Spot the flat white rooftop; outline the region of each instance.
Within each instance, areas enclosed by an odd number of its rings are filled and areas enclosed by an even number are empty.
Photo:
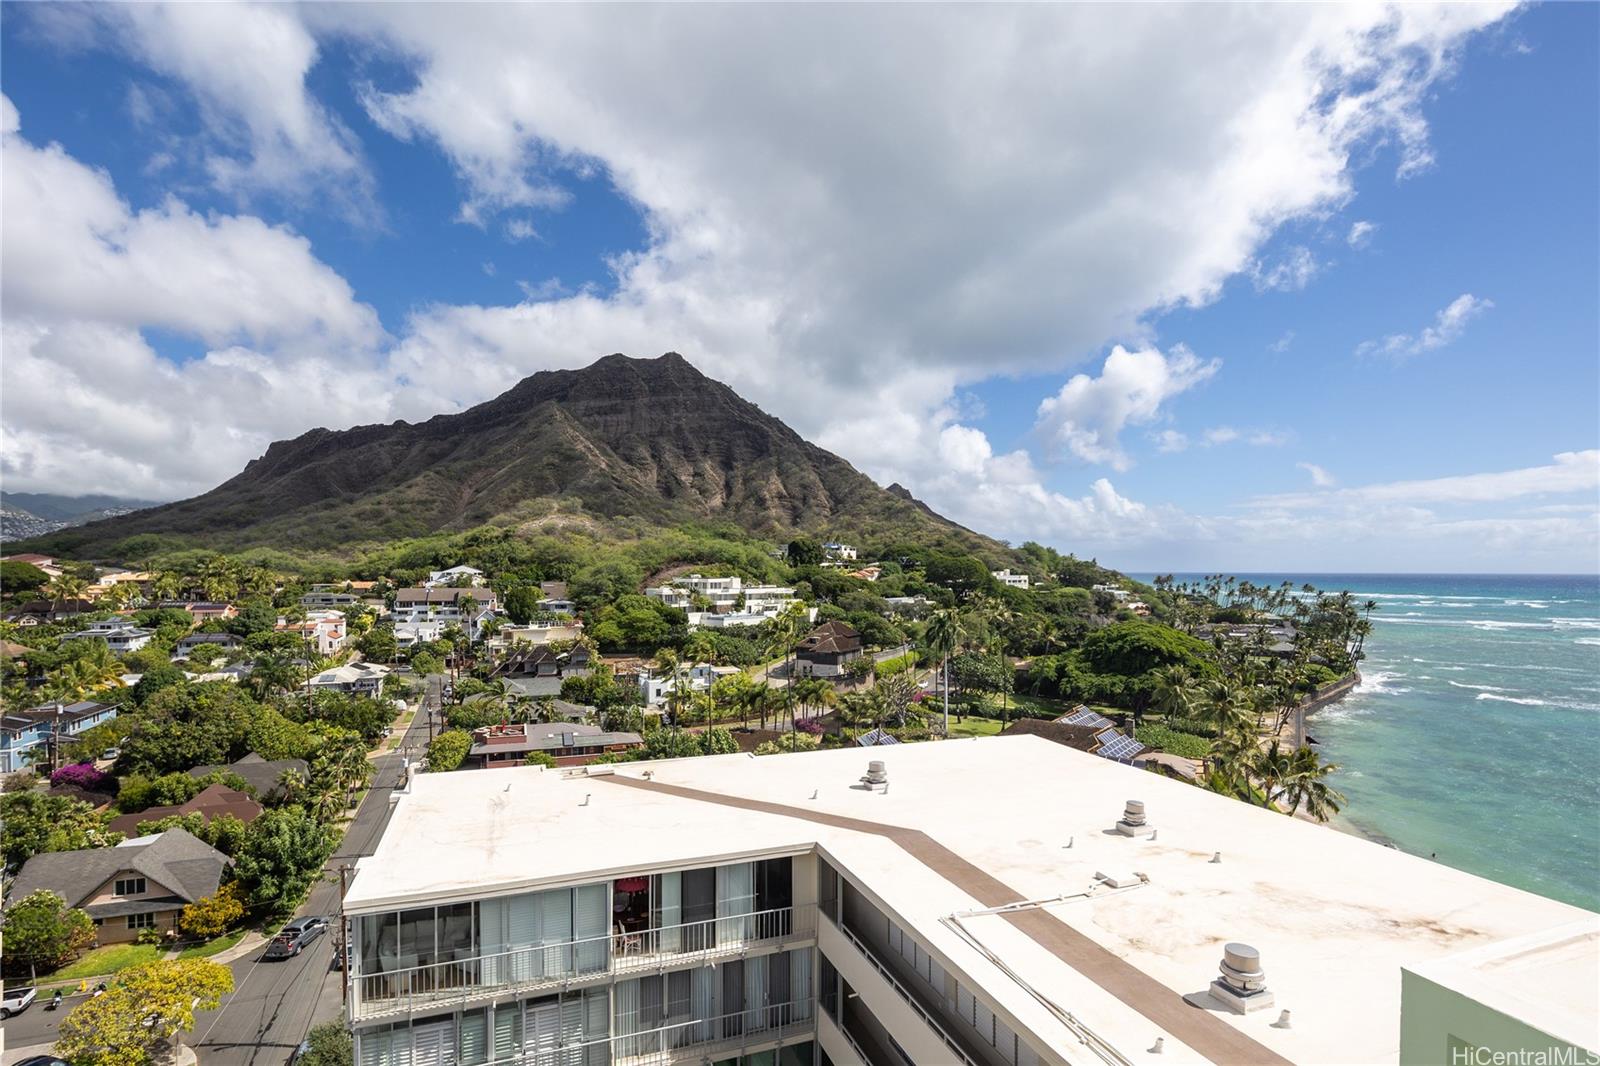
[[[1185,1024],[1165,1028],[1105,987],[1104,967],[1066,962],[1061,952],[1000,915],[968,916],[959,921],[983,950],[962,937],[946,919],[990,906],[971,881],[900,843],[907,829],[961,866],[996,880],[1022,900],[1062,899],[1041,909],[1131,967],[1149,988],[1182,995],[1207,989],[1229,940],[1257,947],[1277,1007],[1259,1014],[1214,1016],[1278,1055],[1297,1062],[1396,1062],[1399,1051],[1400,971],[1516,937],[1537,937],[1596,917],[1586,911],[1036,738],[1020,736],[761,757],[734,755],[592,768],[615,774],[585,778],[532,768],[419,776],[398,803],[375,855],[361,860],[345,905],[352,912],[601,879],[634,870],[715,863],[753,854],[820,849],[926,945],[1066,1059],[1083,1058],[1080,1041],[1025,986],[1070,1012],[1135,1063],[1209,1061],[1184,1042]],[[1596,941],[1579,939],[1555,953],[1561,964],[1517,971],[1517,994],[1593,1027],[1595,982],[1575,979],[1600,972]],[[1143,799],[1156,839],[1126,837],[1111,831],[1127,799]],[[1148,882],[1126,890],[1091,889],[1097,872],[1146,875]],[[855,788],[871,757],[888,764],[888,792]],[[1279,1007],[1293,1011],[1293,1028],[1272,1028]],[[1159,1035],[1166,1039],[1160,1060],[1146,1053]]]

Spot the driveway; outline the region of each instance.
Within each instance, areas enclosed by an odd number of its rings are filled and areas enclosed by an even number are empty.
[[[183,1036],[207,1066],[282,1066],[313,1025],[341,1017],[341,974],[331,969],[338,929],[332,928],[298,956],[281,962],[262,962],[260,949],[230,963],[236,988],[218,1010],[197,1016],[195,1031]],[[335,919],[339,909],[339,867],[372,852],[389,817],[389,793],[400,784],[403,753],[410,747],[414,760],[426,743],[427,715],[419,712],[406,733],[403,744],[374,760],[375,777],[340,845],[297,915],[323,915]],[[45,1050],[54,1041],[60,1020],[79,999],[71,996],[62,1011],[47,1013],[39,1002],[5,1024],[3,1066]],[[430,675],[423,709],[438,706],[441,676]]]

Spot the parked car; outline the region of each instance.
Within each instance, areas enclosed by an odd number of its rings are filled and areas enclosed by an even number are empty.
[[[305,947],[327,931],[328,925],[326,918],[310,916],[296,919],[288,923],[274,938],[268,945],[263,955],[263,959],[283,959],[297,956]]]
[[[0,996],[0,1019],[7,1019],[25,1010],[36,999],[36,989],[32,987],[20,987],[5,990]]]
[[[70,1066],[63,1060],[49,1055],[28,1057],[17,1062],[14,1066]]]
[[[121,753],[120,748],[114,746],[103,751],[101,755],[101,760],[113,761],[119,758]]]

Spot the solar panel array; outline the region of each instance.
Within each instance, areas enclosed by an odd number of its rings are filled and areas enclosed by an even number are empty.
[[[880,728],[876,728],[856,738],[856,744],[863,747],[893,745],[901,743],[898,739]]]
[[[1075,725],[1086,725],[1098,727],[1114,725],[1109,719],[1085,707],[1076,710],[1070,714],[1054,720],[1059,723]]]
[[[1129,761],[1140,753],[1144,746],[1136,740],[1112,730],[1098,735],[1102,742],[1101,747],[1094,753],[1100,756],[1114,761],[1123,762]]]

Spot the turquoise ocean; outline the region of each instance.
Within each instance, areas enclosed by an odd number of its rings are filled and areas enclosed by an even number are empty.
[[[1310,574],[1238,574],[1260,585],[1292,581],[1377,602],[1360,686],[1342,701],[1311,716],[1307,728],[1325,758],[1342,766],[1336,784],[1348,796],[1342,827],[1388,841],[1403,850],[1546,896],[1600,911],[1600,579],[1593,576]]]

